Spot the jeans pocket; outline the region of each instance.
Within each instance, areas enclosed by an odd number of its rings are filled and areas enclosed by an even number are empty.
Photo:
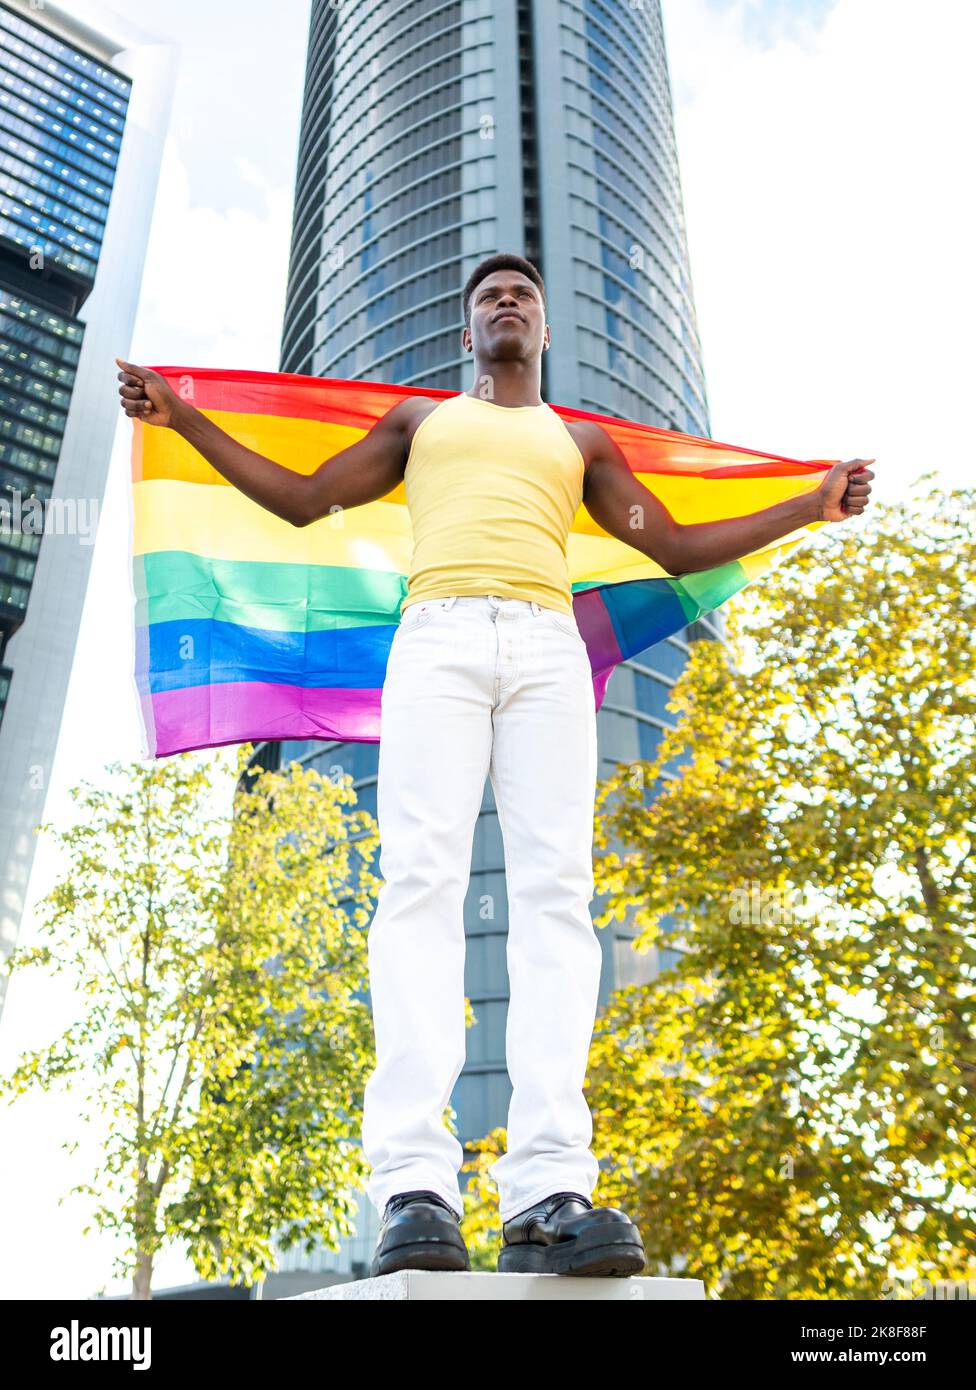
[[[435,613],[443,609],[446,600],[440,599],[433,599],[414,603],[408,606],[398,626],[398,630],[406,636],[429,623]]]
[[[545,623],[559,631],[575,637],[582,641],[577,625],[573,617],[551,609],[542,609],[541,615]]]

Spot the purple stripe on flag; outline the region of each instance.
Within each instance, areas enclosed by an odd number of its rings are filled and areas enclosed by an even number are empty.
[[[207,685],[156,693],[152,698],[157,756],[244,741],[288,739],[348,740],[379,742],[381,688],[344,689],[332,687],[305,687],[255,682],[234,682]]]
[[[605,672],[608,678],[611,668],[623,660],[621,649],[601,591],[596,590],[577,592],[573,597],[573,608],[577,626],[586,645],[592,669],[595,675]],[[602,684],[605,691],[606,679]],[[602,691],[600,697],[602,703]]]

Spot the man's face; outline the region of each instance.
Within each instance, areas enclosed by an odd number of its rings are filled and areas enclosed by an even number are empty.
[[[482,360],[529,360],[540,355],[544,345],[548,346],[549,330],[545,320],[545,311],[540,291],[528,277],[516,270],[499,270],[488,275],[476,286],[469,303],[470,329],[465,328],[462,339],[466,350],[472,348]]]

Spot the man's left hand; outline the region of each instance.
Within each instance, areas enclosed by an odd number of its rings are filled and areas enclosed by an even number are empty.
[[[838,522],[862,513],[868,504],[871,489],[870,482],[875,473],[865,466],[874,463],[875,459],[856,459],[835,464],[831,469],[814,495],[818,504],[818,520]]]

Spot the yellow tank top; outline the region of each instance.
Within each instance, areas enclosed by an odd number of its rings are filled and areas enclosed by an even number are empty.
[[[568,534],[582,501],[584,459],[561,418],[548,405],[508,408],[462,393],[445,399],[417,426],[404,473],[405,496],[413,532],[414,545],[407,590],[399,611],[416,601],[454,595],[497,595],[525,599],[572,614],[572,603],[566,549]]]

